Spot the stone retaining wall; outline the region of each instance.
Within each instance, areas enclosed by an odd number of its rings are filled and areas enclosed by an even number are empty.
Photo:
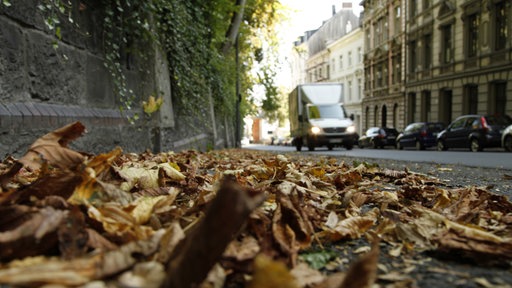
[[[213,114],[192,115],[193,119],[179,120],[173,111],[180,107],[173,107],[167,62],[164,56],[155,48],[152,58],[140,63],[135,60],[124,68],[129,88],[137,95],[132,109],[121,113],[122,102],[113,94],[113,82],[109,73],[104,66],[101,18],[100,10],[92,6],[83,11],[75,11],[80,27],[89,33],[78,32],[72,27],[63,25],[63,37],[56,50],[52,45],[56,40],[55,36],[47,31],[43,22],[44,18],[37,9],[38,0],[14,0],[11,7],[0,6],[0,158],[10,155],[21,156],[35,139],[53,130],[75,121],[80,121],[86,126],[88,133],[72,144],[79,150],[91,153],[103,153],[120,146],[127,152],[140,152],[151,149],[155,152],[172,150],[224,148],[233,142],[233,122],[214,118],[215,109],[205,109]],[[164,101],[162,108],[150,117],[141,112],[142,101],[155,94],[158,90]],[[127,118],[137,113],[141,119],[131,125]],[[217,122],[208,127],[194,125],[205,121]],[[144,74],[137,68],[144,68]]]

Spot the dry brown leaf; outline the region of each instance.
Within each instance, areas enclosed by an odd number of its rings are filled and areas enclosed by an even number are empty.
[[[294,277],[299,287],[310,287],[314,285],[318,284],[325,280],[326,276],[319,271],[311,268],[310,266],[305,263],[301,263],[294,267],[291,271],[291,273]]]
[[[377,276],[377,266],[380,250],[378,241],[372,244],[372,248],[370,252],[364,255],[353,263],[346,274],[342,284],[339,288],[370,288],[375,283]]]
[[[83,162],[86,158],[81,154],[71,149],[67,148],[67,144],[79,137],[86,131],[85,127],[79,122],[74,122],[51,132],[37,139],[31,146],[28,151],[19,161],[26,167],[34,171],[38,170],[42,167],[43,163],[47,163],[52,166],[58,167],[62,169],[72,169]]]
[[[294,264],[297,256],[297,252],[301,249],[311,246],[313,230],[312,225],[306,213],[302,209],[300,205],[299,195],[296,192],[289,195],[279,193],[277,198],[278,202],[278,207],[274,213],[272,229],[273,235],[281,250],[283,252],[289,257],[292,264]]]
[[[238,261],[242,261],[249,260],[255,258],[258,253],[259,253],[261,249],[259,243],[254,237],[250,236],[244,236],[241,241],[236,240],[231,242],[226,249],[222,257],[234,258]]]
[[[20,259],[29,256],[36,256],[41,254],[45,254],[48,250],[56,248],[58,242],[57,231],[61,224],[67,216],[67,211],[56,210],[52,207],[45,207],[26,216],[24,222],[15,227],[11,230],[0,232],[0,242],[2,249],[0,249],[0,258],[2,261],[16,259]]]
[[[52,258],[45,259],[34,263],[29,262],[25,265],[18,264],[12,267],[8,267],[0,270],[0,283],[21,286],[32,286],[44,284],[49,284],[69,286],[73,286],[82,285],[98,279],[102,279],[128,269],[137,263],[141,257],[146,257],[154,254],[159,247],[160,240],[165,231],[161,230],[155,233],[151,238],[145,241],[135,241],[109,252],[95,254],[88,257],[79,258],[69,261]]]
[[[344,239],[354,239],[358,238],[374,225],[376,219],[372,217],[364,216],[357,216],[344,219],[338,222],[334,227],[330,229],[324,228],[324,231],[320,232],[319,235],[321,238],[331,242],[338,241]]]

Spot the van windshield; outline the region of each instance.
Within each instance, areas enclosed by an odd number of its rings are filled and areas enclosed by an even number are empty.
[[[346,114],[342,106],[337,104],[335,105],[309,105],[308,108],[308,113],[309,119],[332,118],[341,119],[346,118]]]

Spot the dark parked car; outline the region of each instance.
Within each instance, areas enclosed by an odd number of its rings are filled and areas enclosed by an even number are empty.
[[[502,146],[506,151],[511,152],[512,152],[512,125],[510,125],[503,131],[502,136]]]
[[[379,127],[370,127],[365,133],[365,134],[360,137],[359,136],[358,145],[361,148],[367,147],[380,148],[384,148],[384,146],[395,146],[396,142],[396,137],[398,136],[398,132],[395,128]]]
[[[475,115],[464,115],[457,118],[444,130],[438,135],[437,144],[438,150],[446,150],[450,148],[469,148],[472,152],[481,151],[485,148],[498,147],[502,147],[502,135],[503,131],[508,125],[512,124],[512,120],[509,116]]]
[[[429,147],[434,147],[436,144],[437,134],[442,131],[445,127],[443,123],[439,122],[416,122],[410,124],[405,128],[403,132],[399,134],[396,141],[396,145],[397,149],[402,149],[405,147],[413,147],[419,150],[424,150]]]

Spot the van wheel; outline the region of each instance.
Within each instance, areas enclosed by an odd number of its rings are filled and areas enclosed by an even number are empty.
[[[291,140],[291,145],[295,146],[296,150],[296,151],[300,152],[302,149],[303,143],[302,138],[298,137],[294,137],[292,141]]]
[[[448,150],[448,146],[447,148],[445,144],[442,140],[439,140],[437,143],[437,150],[440,151],[444,151]]]
[[[329,151],[333,150],[333,146],[334,147],[332,144],[328,144],[330,145],[327,145],[327,147]]]
[[[348,144],[344,146],[346,147],[345,148],[348,150],[352,150],[353,148],[353,144]]]
[[[480,144],[478,140],[479,139],[473,138],[470,143],[470,151],[475,152],[483,151],[483,147]]]
[[[512,152],[512,136],[507,136],[504,140],[504,141],[503,145],[505,150],[509,152]]]
[[[416,145],[415,145],[417,150],[425,150],[425,146],[420,142],[422,141],[416,140]]]

